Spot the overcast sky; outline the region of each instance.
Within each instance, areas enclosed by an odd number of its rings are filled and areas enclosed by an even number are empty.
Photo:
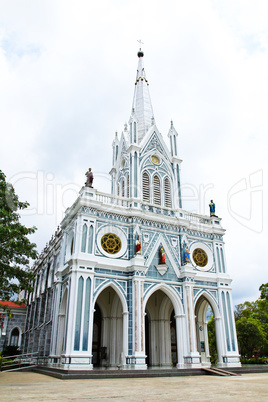
[[[38,226],[38,231],[31,238],[41,251],[62,219],[64,211],[74,200],[85,179],[84,172],[91,166],[95,174],[94,187],[101,191],[110,192],[109,173],[112,160],[112,143],[115,131],[121,133],[130,116],[137,65],[138,38],[143,40],[144,60],[156,123],[166,142],[171,118],[178,133],[179,156],[183,160],[181,174],[184,198],[182,206],[190,211],[209,214],[208,204],[212,197],[216,205],[216,214],[222,218],[222,224],[226,231],[225,239],[228,272],[233,279],[233,296],[235,304],[257,298],[259,285],[268,282],[266,255],[268,244],[266,199],[267,181],[268,81],[268,2],[264,0],[218,0],[112,1],[0,0],[0,167],[14,186],[21,200],[28,200],[32,206],[22,214],[23,224]]]

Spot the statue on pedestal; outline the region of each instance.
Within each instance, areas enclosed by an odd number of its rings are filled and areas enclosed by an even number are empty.
[[[163,246],[162,245],[159,251],[160,255],[160,264],[165,264],[166,260],[165,262],[165,251]]]
[[[186,248],[184,252],[184,262],[186,263],[190,263],[190,253],[188,248],[186,245]]]
[[[210,216],[215,216],[215,203],[214,205],[213,201],[212,199],[209,205],[210,212]]]
[[[88,187],[93,188],[92,183],[93,185],[93,179],[94,179],[92,170],[90,167],[87,172],[85,174],[87,178],[85,185]]]
[[[141,254],[141,244],[139,236],[138,235],[136,242],[136,254]]]

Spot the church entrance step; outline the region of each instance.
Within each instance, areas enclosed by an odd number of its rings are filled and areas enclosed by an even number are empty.
[[[224,370],[217,368],[202,368],[202,370],[206,372],[206,373],[210,375],[227,376],[237,376],[238,374],[225,370]]]

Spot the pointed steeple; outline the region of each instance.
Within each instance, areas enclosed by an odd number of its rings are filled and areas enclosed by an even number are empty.
[[[154,116],[149,91],[149,85],[146,76],[144,68],[143,59],[144,54],[140,49],[137,54],[139,59],[136,79],[132,109],[135,113],[135,116],[137,120],[138,143],[140,143],[145,134],[152,124],[152,118],[154,121]]]

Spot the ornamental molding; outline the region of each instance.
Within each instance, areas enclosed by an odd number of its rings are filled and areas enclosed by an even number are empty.
[[[167,264],[157,264],[159,265],[155,265],[155,267],[161,276],[162,276],[167,272],[168,268],[169,268]]]

